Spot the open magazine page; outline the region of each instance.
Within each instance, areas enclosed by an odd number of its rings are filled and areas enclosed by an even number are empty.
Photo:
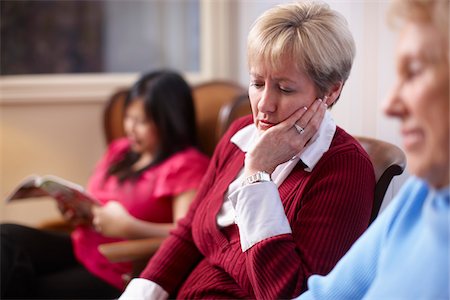
[[[70,181],[61,178],[53,175],[39,176],[35,174],[24,179],[17,187],[6,199],[7,202],[22,199],[32,198],[45,196],[49,196],[58,201],[60,205],[73,212],[76,217],[86,220],[91,220],[92,218],[91,209],[92,205],[99,205],[99,202],[93,197],[84,191],[83,187]]]
[[[21,199],[32,198],[36,197],[49,196],[47,192],[38,187],[37,183],[40,177],[37,175],[30,175],[21,181],[17,187],[6,197],[5,202],[9,202],[16,199]]]

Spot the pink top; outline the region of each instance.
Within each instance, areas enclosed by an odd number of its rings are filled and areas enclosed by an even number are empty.
[[[172,208],[172,200],[174,196],[192,189],[197,189],[203,176],[206,171],[209,160],[206,156],[193,147],[184,150],[173,155],[160,164],[145,171],[134,181],[126,181],[120,185],[115,176],[110,176],[105,180],[105,174],[112,163],[124,155],[129,148],[129,141],[124,137],[111,143],[106,153],[98,163],[89,181],[87,191],[102,203],[114,200],[120,202],[132,216],[145,221],[160,223],[173,223]],[[104,237],[96,232],[90,227],[80,226],[72,234],[75,255],[80,262],[91,272],[119,289],[124,289],[122,275],[131,272],[132,268],[131,263],[110,263],[98,250],[98,245],[110,242],[120,241],[122,239]]]

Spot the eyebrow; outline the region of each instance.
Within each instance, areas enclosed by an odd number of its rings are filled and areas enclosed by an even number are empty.
[[[286,77],[273,77],[272,79],[279,82],[282,81],[295,84],[296,82],[296,81]],[[256,78],[256,79],[261,78],[265,77],[264,76],[259,74],[253,73],[255,72],[250,72],[249,75]]]

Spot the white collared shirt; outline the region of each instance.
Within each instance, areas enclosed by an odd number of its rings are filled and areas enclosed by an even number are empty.
[[[317,133],[312,139],[313,141],[291,160],[277,166],[271,176],[273,182],[262,182],[242,187],[243,177],[243,168],[239,173],[237,177],[230,185],[224,196],[224,201],[222,207],[217,216],[217,223],[219,227],[225,227],[233,224],[237,224],[239,228],[241,247],[244,252],[260,241],[270,237],[291,232],[290,226],[284,211],[278,191],[278,187],[280,186],[300,160],[307,166],[306,171],[311,171],[323,155],[329,148],[336,130],[336,125],[330,113],[327,111]],[[257,141],[259,137],[258,131],[253,123],[239,130],[231,139],[231,142],[235,144],[245,153],[250,150]],[[264,206],[260,205],[264,202]]]
[[[336,124],[327,110],[319,129],[312,142],[291,160],[279,165],[271,175],[273,182],[263,182],[242,186],[243,179],[243,170],[241,170],[237,177],[230,185],[224,196],[224,201],[221,209],[217,217],[217,226],[224,227],[233,224],[238,224],[242,251],[244,252],[257,243],[267,238],[282,234],[291,233],[291,229],[288,221],[278,192],[278,188],[301,159],[307,167],[305,170],[310,172],[330,146],[336,130]],[[141,278],[135,278],[129,284],[119,300],[149,299],[168,299],[168,293],[160,286],[154,282]],[[256,142],[258,138],[258,131],[253,123],[241,129],[231,138],[231,142],[237,145],[243,152],[247,152]]]

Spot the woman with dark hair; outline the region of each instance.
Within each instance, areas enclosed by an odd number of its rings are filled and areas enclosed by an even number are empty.
[[[143,75],[133,86],[127,98],[124,125],[126,137],[112,142],[107,151],[96,167],[89,181],[87,190],[101,202],[102,206],[92,208],[93,220],[88,222],[73,214],[71,210],[59,207],[65,218],[77,226],[71,235],[45,231],[14,224],[1,224],[1,298],[113,298],[119,296],[124,287],[123,276],[131,273],[131,263],[111,263],[97,250],[100,244],[122,240],[158,236],[167,236],[177,220],[184,216],[207,167],[208,158],[197,149],[194,106],[190,87],[180,75],[171,71],[162,70]]]

